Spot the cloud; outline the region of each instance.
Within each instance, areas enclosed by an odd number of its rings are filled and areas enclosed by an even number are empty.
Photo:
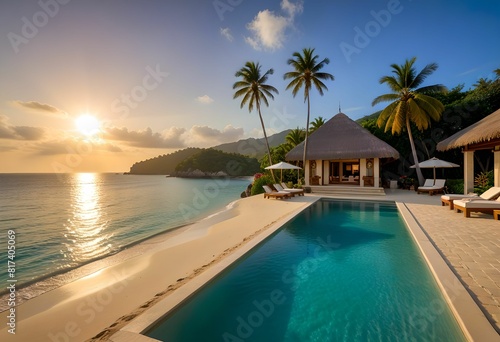
[[[202,95],[204,96],[198,96],[196,100],[201,103],[204,104],[209,104],[215,101],[207,95]]]
[[[357,111],[365,109],[365,107],[361,106],[357,107],[351,107],[344,109],[341,110],[345,113],[356,111]]]
[[[39,127],[23,126],[13,126],[8,123],[8,117],[4,116],[5,115],[0,115],[0,139],[25,140],[37,140],[41,139],[44,135],[44,129]]]
[[[244,133],[244,129],[240,127],[240,128],[233,127],[232,125],[228,125],[222,130],[215,129],[208,126],[202,126],[194,125],[189,131],[189,135],[188,139],[190,144],[194,145],[207,144],[212,144],[214,145],[222,143],[230,142],[234,142],[238,140],[243,137]]]
[[[51,105],[42,103],[35,101],[30,101],[26,102],[20,101],[14,101],[14,104],[21,107],[40,112],[51,114],[61,115],[65,117],[67,116],[67,113]]]
[[[300,0],[296,3],[292,3],[288,0],[282,0],[281,5],[282,11],[286,13],[286,16],[273,14],[273,12],[267,9],[259,12],[252,22],[247,24],[247,28],[253,35],[249,37],[245,37],[245,41],[249,44],[256,50],[275,50],[283,47],[286,37],[286,30],[294,27],[294,20],[295,16],[302,13],[303,9],[303,2]]]
[[[468,70],[457,75],[460,76],[464,76],[475,72],[479,69],[478,68],[475,68]]]
[[[235,39],[234,38],[229,28],[220,28],[220,34],[224,37],[230,42],[231,42]]]
[[[301,1],[296,2],[298,3],[293,3],[287,0],[283,0],[281,3],[281,7],[286,13],[287,11],[288,17],[293,19],[297,14],[301,14],[303,11],[303,2]]]
[[[130,131],[124,127],[122,128],[112,127],[105,130],[103,138],[109,140],[114,140],[123,142],[135,147],[152,148],[176,148],[185,146],[180,136],[185,132],[185,128],[172,127],[162,133],[153,133],[152,129],[148,127],[144,130],[136,131]]]
[[[99,151],[116,152],[122,152],[121,148],[110,143],[95,142],[72,138],[64,138],[66,139],[53,140],[41,142],[36,144],[31,147],[37,154],[42,155],[76,154],[81,155],[88,154]]]

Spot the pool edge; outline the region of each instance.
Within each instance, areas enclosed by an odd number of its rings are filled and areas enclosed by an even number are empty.
[[[425,260],[445,299],[466,338],[470,341],[499,341],[499,335],[463,285],[438,251],[432,241],[427,235],[404,202],[395,201],[396,205],[412,236]]]
[[[123,327],[117,332],[110,336],[109,341],[116,342],[149,342],[160,341],[143,334],[147,331],[180,305],[187,299],[194,295],[205,285],[246,254],[273,234],[289,221],[301,212],[322,198],[319,196],[309,202],[274,222],[271,226],[252,238],[245,244],[205,271],[201,273],[147,310]]]
[[[432,241],[427,235],[404,202],[385,199],[370,199],[364,200],[395,203],[405,223],[427,264],[448,305],[467,340],[472,341],[500,341],[498,334],[489,321],[439,252]],[[276,222],[272,226],[253,238],[241,248],[226,257],[220,262],[201,274],[143,313],[111,336],[109,340],[115,342],[149,342],[160,341],[142,334],[160,321],[186,299],[194,295],[207,283],[244,255],[271,235],[306,208],[322,198],[331,199],[324,196],[318,196],[315,200],[302,207],[295,210]]]

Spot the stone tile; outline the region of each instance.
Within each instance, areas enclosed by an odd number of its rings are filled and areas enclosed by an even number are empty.
[[[499,304],[493,297],[489,296],[485,296],[481,295],[482,296],[478,296],[478,300],[484,305],[489,305],[498,306]]]
[[[471,218],[464,218],[462,214],[458,214],[438,204],[410,203],[405,203],[433,242],[440,251],[449,265],[465,284],[467,289],[473,293],[483,308],[494,321],[498,329],[500,329],[500,223],[492,219],[490,215],[481,214],[477,215],[473,214]]]

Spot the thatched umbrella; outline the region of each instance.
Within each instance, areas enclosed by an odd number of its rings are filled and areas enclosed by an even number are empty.
[[[267,167],[264,169],[271,169],[269,170],[277,169],[281,170],[280,182],[281,181],[282,183],[282,179],[283,169],[295,169],[300,170],[301,168],[297,166],[284,162],[280,162]]]
[[[436,178],[436,168],[449,168],[460,167],[460,165],[459,165],[433,157],[433,158],[430,159],[419,163],[419,167],[422,168],[433,168],[434,182],[435,184]],[[416,168],[416,164],[409,167],[412,168]]]

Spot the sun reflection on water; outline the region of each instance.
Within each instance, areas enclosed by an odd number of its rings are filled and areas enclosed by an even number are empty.
[[[102,209],[102,190],[99,183],[99,175],[92,173],[80,173],[74,175],[73,184],[71,188],[71,199],[70,208],[71,212],[65,225],[66,231],[65,236],[67,240],[65,247],[61,252],[65,257],[70,265],[98,257],[109,252],[112,246],[106,242],[112,236],[106,233],[106,228],[108,224],[106,220],[106,215]]]

